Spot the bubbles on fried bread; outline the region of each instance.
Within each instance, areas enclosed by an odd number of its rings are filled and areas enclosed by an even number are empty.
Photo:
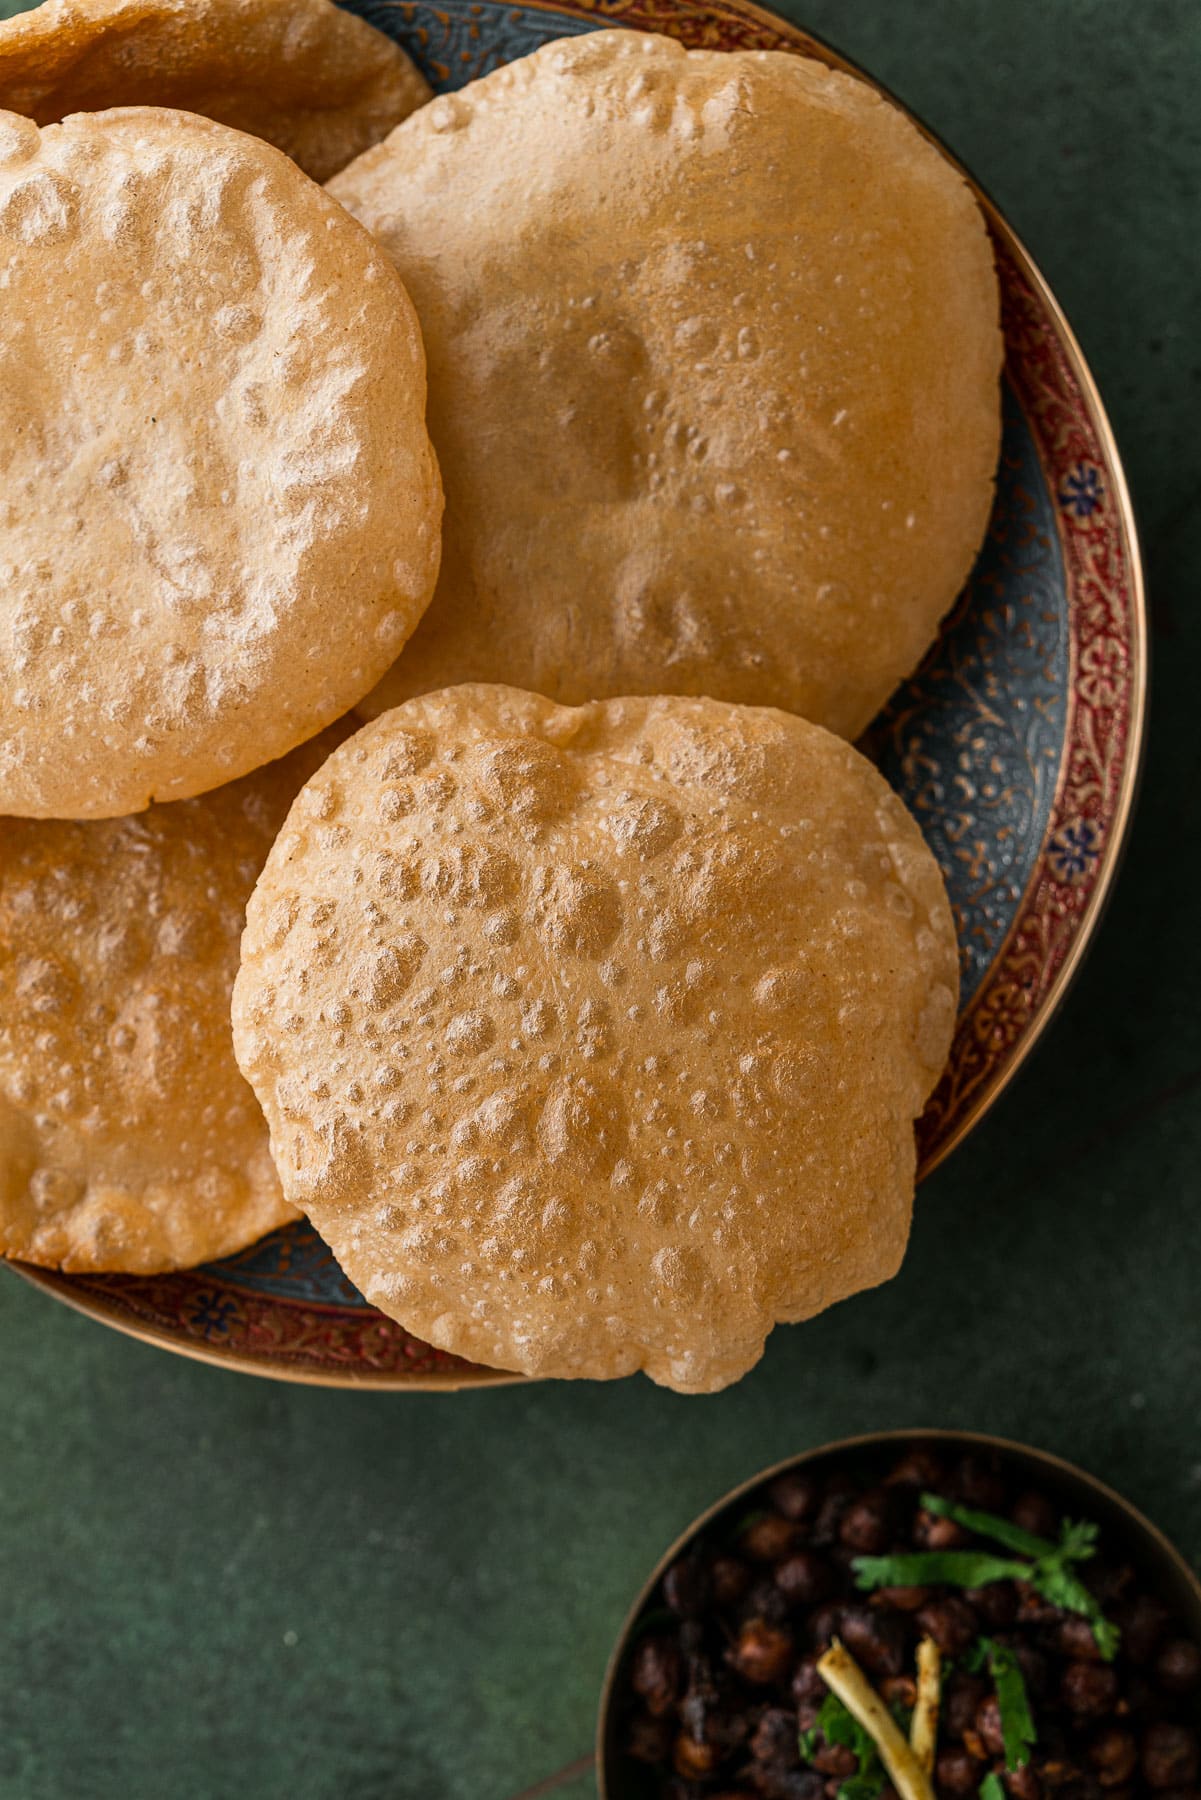
[[[246,899],[296,789],[337,740],[332,735],[219,795],[130,818],[85,823],[0,819],[0,934],[11,953],[0,959],[0,1113],[29,1151],[21,1194],[0,1185],[0,1251],[34,1262],[76,1269],[147,1273],[233,1252],[291,1216],[270,1163],[262,1116],[233,1059],[228,1013]],[[296,895],[283,899],[273,935],[283,943],[301,908]]]
[[[76,225],[77,197],[73,184],[49,170],[41,170],[18,179],[0,198],[0,238],[7,238],[29,248],[57,243],[71,235]]]
[[[15,458],[0,521],[0,562],[14,570],[0,603],[0,630],[13,616],[21,642],[0,699],[30,717],[0,761],[0,808],[26,816],[116,816],[217,785],[291,746],[357,699],[414,623],[433,581],[440,499],[424,432],[420,367],[402,353],[417,328],[394,275],[337,208],[265,146],[186,115],[135,108],[16,135],[32,154],[0,166],[0,241],[9,236],[5,322],[0,335],[0,421]],[[371,502],[407,437],[413,454],[399,508]],[[356,299],[350,322],[338,294],[374,259],[384,277],[379,295]],[[96,307],[56,306],[50,299],[78,267]],[[20,350],[27,317],[36,315],[42,355],[35,364]],[[386,436],[390,458],[364,457],[365,447]],[[273,701],[287,663],[289,707]],[[102,603],[120,585],[122,607]],[[362,628],[345,635],[345,610]],[[50,437],[32,419],[55,420]],[[305,656],[286,654],[303,637]]]
[[[235,1009],[242,1059],[289,1154],[314,1167],[311,1132],[320,1134],[322,1179],[296,1189],[356,1280],[416,1330],[478,1357],[483,1316],[492,1360],[546,1373],[615,1373],[642,1363],[657,1379],[677,1381],[686,1343],[689,1386],[727,1381],[782,1307],[803,1310],[878,1275],[855,1221],[869,1191],[880,1266],[895,1264],[909,1206],[904,1141],[932,1070],[921,1063],[918,1040],[936,1032],[941,1002],[919,1023],[935,982],[954,983],[953,943],[917,921],[945,906],[929,855],[884,856],[883,844],[915,841],[897,805],[858,756],[808,725],[696,701],[626,701],[569,710],[509,690],[461,689],[415,701],[360,733],[322,779],[343,791],[348,843],[333,853],[311,820],[273,857],[287,890],[299,879],[334,906],[344,968],[407,931],[428,945],[420,973],[390,1011],[352,1004],[338,1035],[337,1084],[297,1122],[273,1113],[272,1090],[291,1064],[327,1056],[322,991],[346,982],[290,938],[271,948],[261,928],[273,908],[271,869],[252,905]],[[431,740],[412,809],[380,835],[372,796],[390,783],[389,744],[417,728]],[[348,869],[375,870],[381,851],[420,877],[391,894],[372,874],[357,888]],[[533,771],[543,818],[513,815],[516,769]],[[351,1161],[328,1155],[335,1120],[354,1133]],[[889,883],[915,895],[914,919],[903,918],[884,899]],[[886,828],[869,857],[858,834],[878,813]],[[816,1277],[804,1260],[828,1232],[833,1238]],[[385,1203],[405,1223],[376,1226],[371,1208]],[[871,1162],[855,1176],[839,1165],[847,1156]]]

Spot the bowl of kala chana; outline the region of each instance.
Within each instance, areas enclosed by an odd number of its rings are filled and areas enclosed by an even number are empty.
[[[1119,1495],[1079,1469],[1040,1451],[979,1434],[886,1432],[824,1446],[758,1475],[708,1509],[661,1560],[634,1603],[610,1661],[599,1714],[598,1765],[600,1800],[1201,1800],[1201,1583],[1159,1531]]]

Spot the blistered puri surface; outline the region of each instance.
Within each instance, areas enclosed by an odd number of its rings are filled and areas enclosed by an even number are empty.
[[[262,1115],[234,1060],[228,1012],[247,900],[294,795],[343,735],[332,730],[277,763],[210,795],[114,820],[75,822],[0,818],[0,1254],[75,1271],[157,1272],[238,1250],[291,1216],[272,1165]]]
[[[0,22],[0,106],[46,125],[72,114],[133,105],[169,106],[202,115],[274,143],[316,180],[324,181],[429,98],[429,87],[396,42],[330,0],[45,0],[31,11]]]
[[[377,235],[409,286],[421,317],[430,368],[430,426],[447,486],[444,558],[437,595],[407,649],[367,704],[376,712],[404,697],[465,680],[506,681],[573,704],[596,696],[669,692],[781,706],[853,738],[921,659],[972,564],[989,518],[1000,433],[999,293],[985,223],[968,185],[907,118],[864,84],[795,54],[692,51],[658,35],[613,30],[557,42],[423,108],[331,182],[330,190]]]
[[[364,1295],[428,1341],[485,1363],[549,1375],[610,1377],[640,1369],[681,1390],[719,1388],[752,1364],[775,1320],[800,1318],[894,1272],[907,1235],[914,1166],[913,1122],[944,1063],[956,1012],[955,933],[937,869],[912,822],[870,765],[844,742],[785,714],[669,698],[566,708],[512,690],[464,687],[408,704],[361,732],[331,758],[298,799],[251,902],[233,1013],[239,1061],[263,1103],[286,1196],[306,1211]]]
[[[110,817],[205,790],[272,759],[336,718],[363,693],[405,640],[432,591],[439,550],[440,485],[424,425],[424,359],[414,313],[393,269],[343,212],[271,147],[195,117],[131,108],[39,129],[12,114],[0,114],[0,704],[0,811],[36,816]]]

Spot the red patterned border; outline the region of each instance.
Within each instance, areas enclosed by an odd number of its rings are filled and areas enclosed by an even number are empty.
[[[451,1389],[480,1384],[502,1385],[522,1379],[509,1373],[486,1369],[428,1345],[373,1308],[328,1306],[285,1301],[236,1289],[197,1270],[146,1278],[71,1276],[12,1263],[14,1270],[89,1316],[140,1339],[204,1361],[270,1377],[329,1385]]]
[[[1083,365],[1069,332],[1051,311],[1019,246],[997,229],[1008,374],[1031,426],[1051,492],[1059,501],[1060,532],[1071,618],[1070,670],[1060,778],[1042,848],[1020,911],[972,1006],[960,1020],[947,1071],[918,1126],[921,1167],[926,1173],[949,1152],[1007,1083],[1057,1005],[1103,903],[1128,821],[1140,755],[1146,678],[1143,605],[1136,544],[1120,465],[1096,390],[1082,388]]]
[[[1065,754],[1042,852],[1015,922],[972,1006],[960,1021],[947,1072],[918,1126],[921,1170],[928,1173],[979,1118],[1005,1086],[1055,1011],[1098,917],[1116,865],[1133,798],[1141,745],[1146,676],[1145,619],[1136,538],[1122,471],[1102,405],[1065,321],[1026,254],[983,195],[997,242],[1009,375],[1030,423],[1051,489],[1060,501],[1061,539],[1071,607],[1072,636]],[[218,1364],[276,1378],[351,1386],[450,1388],[512,1379],[434,1350],[373,1310],[286,1303],[215,1283],[200,1271],[145,1280],[70,1277],[24,1268],[20,1272],[79,1310],[150,1342]],[[857,74],[853,66],[802,31],[743,0],[522,0],[526,9],[567,12],[672,35],[694,48],[799,50]]]

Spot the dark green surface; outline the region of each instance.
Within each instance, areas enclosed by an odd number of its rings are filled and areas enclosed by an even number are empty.
[[[1199,543],[1201,11],[1194,0],[817,0],[788,9],[888,82],[939,131],[990,189],[1051,279],[1079,333],[1111,409],[1144,521],[1157,657],[1150,759],[1130,860],[1107,924],[1069,1007],[1016,1087],[921,1194],[911,1255],[897,1282],[804,1328],[776,1333],[761,1368],[729,1394],[685,1402],[636,1381],[614,1388],[543,1387],[449,1398],[378,1398],[274,1386],[201,1368],[121,1339],[0,1276],[0,1788],[3,1800],[256,1796],[256,1800],[503,1800],[587,1750],[605,1656],[631,1594],[666,1542],[709,1500],[760,1465],[835,1434],[910,1421],[998,1429],[1073,1457],[1125,1489],[1195,1558],[1201,1556],[1201,1252],[1197,1239],[1201,1072],[1198,789]]]

